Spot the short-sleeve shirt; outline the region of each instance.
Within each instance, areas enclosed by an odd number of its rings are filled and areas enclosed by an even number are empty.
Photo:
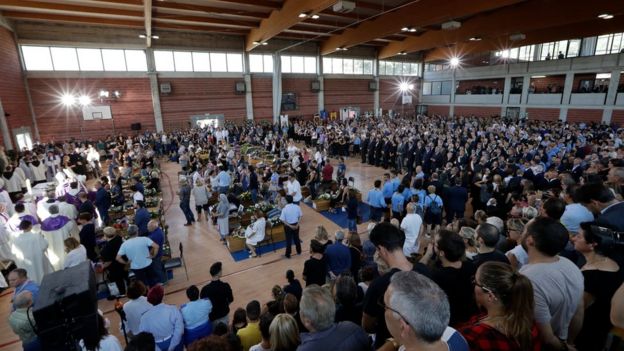
[[[568,328],[571,320],[575,313],[584,291],[584,278],[579,268],[566,258],[558,257],[558,261],[551,263],[546,263],[526,264],[519,271],[531,280],[533,286],[535,302],[535,319],[537,323],[542,324],[550,323],[555,335],[561,339],[566,340],[568,336]]]
[[[280,218],[281,221],[292,225],[298,223],[302,215],[302,214],[301,210],[299,206],[295,204],[289,204],[284,207],[284,208],[281,213]]]
[[[316,284],[320,286],[324,285],[326,281],[327,271],[327,265],[324,257],[319,260],[315,258],[311,258],[305,261],[304,265],[303,274],[306,278],[306,286],[313,284]]]
[[[147,267],[151,264],[152,260],[150,256],[150,248],[154,242],[152,240],[146,237],[137,237],[128,240],[123,243],[118,251],[118,255],[126,255],[131,262],[130,264],[130,268],[135,270],[142,269]]]

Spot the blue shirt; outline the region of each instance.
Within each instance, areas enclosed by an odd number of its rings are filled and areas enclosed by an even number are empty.
[[[293,224],[297,224],[302,216],[302,212],[299,206],[291,203],[292,204],[287,204],[284,208],[281,213],[280,218],[281,221],[292,225]]]
[[[368,192],[367,199],[368,204],[373,207],[377,208],[381,208],[386,207],[386,204],[382,193],[379,189],[375,188],[373,188]]]
[[[12,300],[14,301],[16,296],[20,294],[22,292],[27,291],[31,292],[32,296],[33,307],[34,306],[35,306],[39,292],[39,286],[36,282],[29,280],[27,280],[27,281],[18,286],[15,287],[14,295]],[[15,310],[15,306],[13,304],[13,310]]]
[[[566,205],[565,210],[560,220],[561,224],[563,224],[569,232],[578,233],[580,229],[580,223],[594,221],[594,216],[586,207],[581,204],[575,203],[570,204]]]
[[[383,197],[386,198],[391,198],[393,194],[394,190],[394,187],[392,181],[391,182],[390,180],[385,182],[382,189]]]
[[[351,262],[351,254],[349,248],[340,242],[339,241],[335,243],[330,245],[326,248],[324,256],[326,260],[329,271],[337,275],[350,270]]]
[[[220,171],[218,175],[217,174],[218,184],[221,187],[229,187],[231,180],[231,178],[229,174],[225,171]]]
[[[404,203],[405,201],[406,203],[410,201],[412,194],[412,193],[411,189],[406,187],[403,192],[402,195],[404,199]]]
[[[148,237],[159,246],[158,252],[156,256],[153,258],[161,258],[163,254],[164,239],[164,235],[163,231],[159,226],[157,229],[152,232],[149,232]]]
[[[436,202],[441,208],[443,205],[443,203],[441,197],[435,194],[429,194],[425,196],[424,201],[424,205],[425,207],[429,207],[432,202]]]
[[[151,333],[157,343],[170,339],[169,350],[174,350],[177,345],[180,344],[184,330],[184,324],[182,316],[176,306],[169,305],[162,303],[153,307],[142,315],[139,330],[150,333]]]
[[[151,218],[151,216],[149,212],[146,208],[140,208],[136,211],[134,221],[135,223],[138,227],[139,231],[139,235],[143,236],[147,234],[148,232],[147,226]]]
[[[396,192],[401,182],[401,180],[397,177],[396,177],[391,180],[393,188],[393,192]]]
[[[391,204],[392,212],[397,213],[401,213],[403,212],[404,200],[403,195],[397,192],[395,192],[392,197],[391,200]]]
[[[186,329],[193,329],[202,325],[209,321],[209,315],[212,309],[212,305],[210,299],[198,299],[198,300],[189,302],[181,306],[181,312],[184,322]]]
[[[123,243],[120,248],[117,255],[121,256],[126,255],[131,262],[130,264],[130,268],[136,270],[145,268],[149,266],[152,261],[149,250],[153,242],[150,238],[144,237],[136,237],[128,240]]]

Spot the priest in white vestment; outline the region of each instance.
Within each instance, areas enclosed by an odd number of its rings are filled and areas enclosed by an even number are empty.
[[[31,231],[33,225],[27,220],[20,223],[20,228],[23,232],[18,237],[13,240],[12,247],[12,252],[15,258],[15,263],[18,268],[22,268],[26,270],[30,279],[40,285],[44,275],[53,272],[54,270],[47,255],[48,246],[48,242],[42,235]]]
[[[2,203],[6,204],[8,212],[12,212],[13,208],[13,203],[8,192],[5,187],[5,182],[3,178],[0,178],[0,203]]]
[[[37,203],[37,215],[41,221],[45,220],[50,216],[49,209],[52,205],[56,205],[59,203],[56,199],[56,195],[55,191],[48,191],[46,197],[45,197]]]
[[[60,199],[61,201],[57,204],[59,208],[59,214],[73,220],[76,220],[78,216],[79,215],[78,210],[75,205],[67,202],[67,193],[64,198]]]
[[[60,214],[58,205],[53,205],[49,207],[50,216],[41,222],[41,231],[43,235],[49,243],[48,254],[50,261],[56,270],[63,269],[64,259],[66,255],[64,242],[66,238],[73,237],[78,238],[78,229],[75,221]]]

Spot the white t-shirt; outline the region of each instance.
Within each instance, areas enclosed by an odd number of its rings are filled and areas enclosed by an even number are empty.
[[[133,201],[135,205],[138,201],[144,201],[144,195],[138,191],[136,191],[133,195]]]
[[[528,263],[528,254],[525,250],[521,245],[517,245],[517,246],[507,252],[506,255],[513,254],[515,257],[518,263],[518,269],[521,269],[520,268]]]
[[[102,339],[100,340],[99,347],[95,350],[98,351],[123,351],[123,349],[117,338],[114,336],[109,334]],[[87,350],[84,344],[84,340],[80,340],[80,345],[82,350],[85,351]]]
[[[269,351],[272,349],[270,348],[263,348],[262,345],[262,341],[260,344],[254,345],[249,348],[249,351]]]
[[[300,201],[302,198],[301,188],[300,183],[296,180],[292,181],[288,181],[286,185],[287,189],[287,194],[292,194],[294,193],[293,197],[293,201],[296,202]]]
[[[413,253],[418,253],[419,249],[419,245],[418,238],[421,228],[423,222],[421,217],[417,214],[408,214],[402,221],[400,227],[404,230],[405,234],[405,240],[404,244],[403,249],[405,256],[409,257]]]

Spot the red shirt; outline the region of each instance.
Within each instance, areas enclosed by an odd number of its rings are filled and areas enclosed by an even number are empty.
[[[332,164],[327,164],[323,167],[322,172],[322,180],[325,181],[331,181],[333,176],[333,166],[330,165]]]
[[[459,329],[461,333],[468,343],[471,351],[527,351],[522,350],[518,342],[514,339],[508,337],[496,329],[480,321],[485,315],[478,315],[473,317],[466,323],[464,328]],[[529,350],[536,351],[541,350],[541,341],[537,327],[534,323],[531,330],[531,340],[532,344]]]

